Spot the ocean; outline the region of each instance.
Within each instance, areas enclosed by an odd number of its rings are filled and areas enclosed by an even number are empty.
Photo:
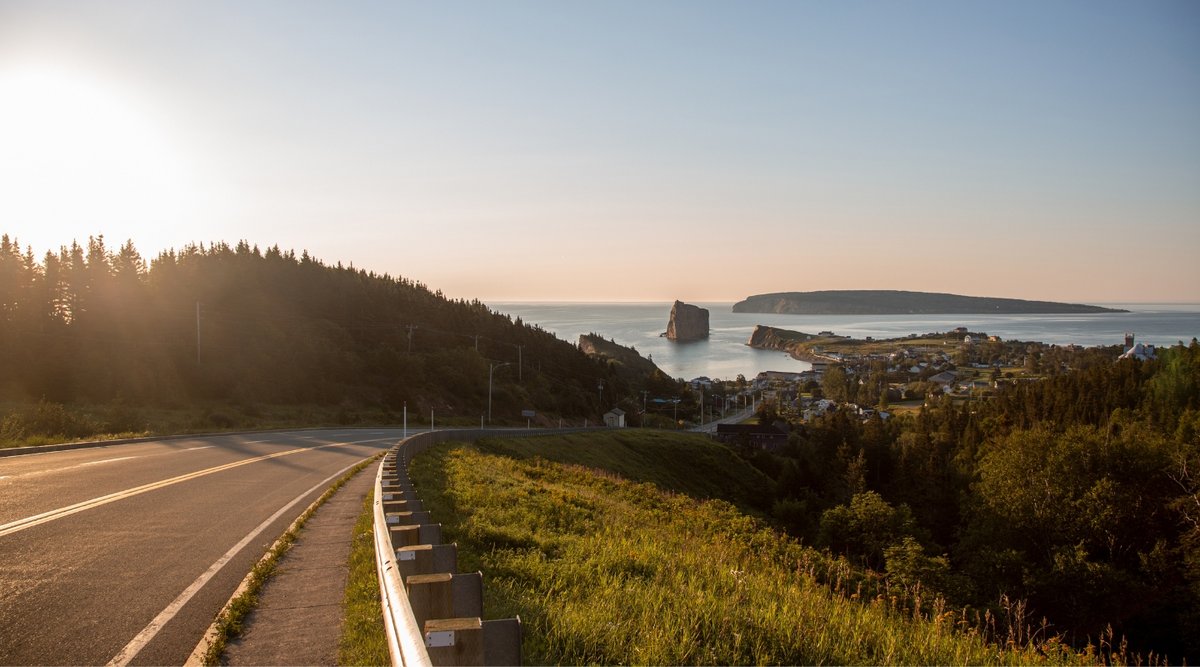
[[[707,341],[676,343],[661,336],[666,330],[672,303],[518,303],[501,302],[488,304],[492,309],[538,325],[561,339],[575,344],[581,334],[594,333],[636,349],[673,377],[688,379],[702,376],[730,380],[741,374],[751,379],[761,371],[803,371],[811,367],[807,362],[797,361],[780,352],[751,349],[745,344],[757,324],[811,333],[828,331],[857,338],[893,338],[914,334],[949,331],[961,326],[975,332],[999,336],[1007,340],[1038,341],[1051,344],[1091,346],[1123,344],[1125,332],[1133,332],[1139,342],[1160,346],[1186,342],[1200,335],[1200,304],[1099,304],[1107,307],[1127,309],[1128,313],[1045,315],[796,315],[732,313],[732,303],[696,303],[710,311],[710,337]]]

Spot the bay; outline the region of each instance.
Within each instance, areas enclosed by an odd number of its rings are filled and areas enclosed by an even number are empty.
[[[672,303],[643,303],[500,302],[488,304],[493,310],[518,317],[574,344],[581,334],[594,333],[634,349],[651,359],[670,376],[688,379],[699,377],[734,379],[739,373],[751,379],[761,371],[803,371],[812,367],[780,352],[751,349],[745,344],[757,324],[811,333],[827,331],[854,337],[896,338],[914,334],[949,331],[961,326],[977,333],[997,335],[1007,340],[1037,341],[1051,344],[1093,346],[1122,344],[1126,332],[1134,333],[1139,342],[1161,346],[1189,342],[1200,334],[1200,304],[1100,304],[1132,312],[1047,315],[791,315],[732,313],[732,303],[696,303],[710,311],[710,338],[704,341],[678,343],[661,336],[666,330]]]

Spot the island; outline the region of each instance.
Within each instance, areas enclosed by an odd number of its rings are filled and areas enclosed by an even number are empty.
[[[709,313],[707,309],[677,301],[673,304],[667,329],[664,335],[670,340],[679,341],[691,341],[709,338]]]
[[[828,290],[805,292],[785,292],[755,295],[733,304],[732,311],[736,313],[760,313],[826,315],[993,314],[1061,314],[1084,313],[1116,313],[1129,311],[1089,305],[1002,298],[965,296],[952,294],[889,290]]]

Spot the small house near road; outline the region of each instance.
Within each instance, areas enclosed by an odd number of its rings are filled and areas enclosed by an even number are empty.
[[[603,415],[604,423],[606,427],[615,428],[622,428],[626,426],[625,417],[626,413],[622,410],[618,408],[615,408]]]

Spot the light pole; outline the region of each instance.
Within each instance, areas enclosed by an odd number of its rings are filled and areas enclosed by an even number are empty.
[[[492,418],[492,398],[493,376],[494,370],[507,365],[511,365],[510,362],[503,362],[499,363],[490,361],[489,366],[488,402],[487,417],[487,423],[490,425]]]

